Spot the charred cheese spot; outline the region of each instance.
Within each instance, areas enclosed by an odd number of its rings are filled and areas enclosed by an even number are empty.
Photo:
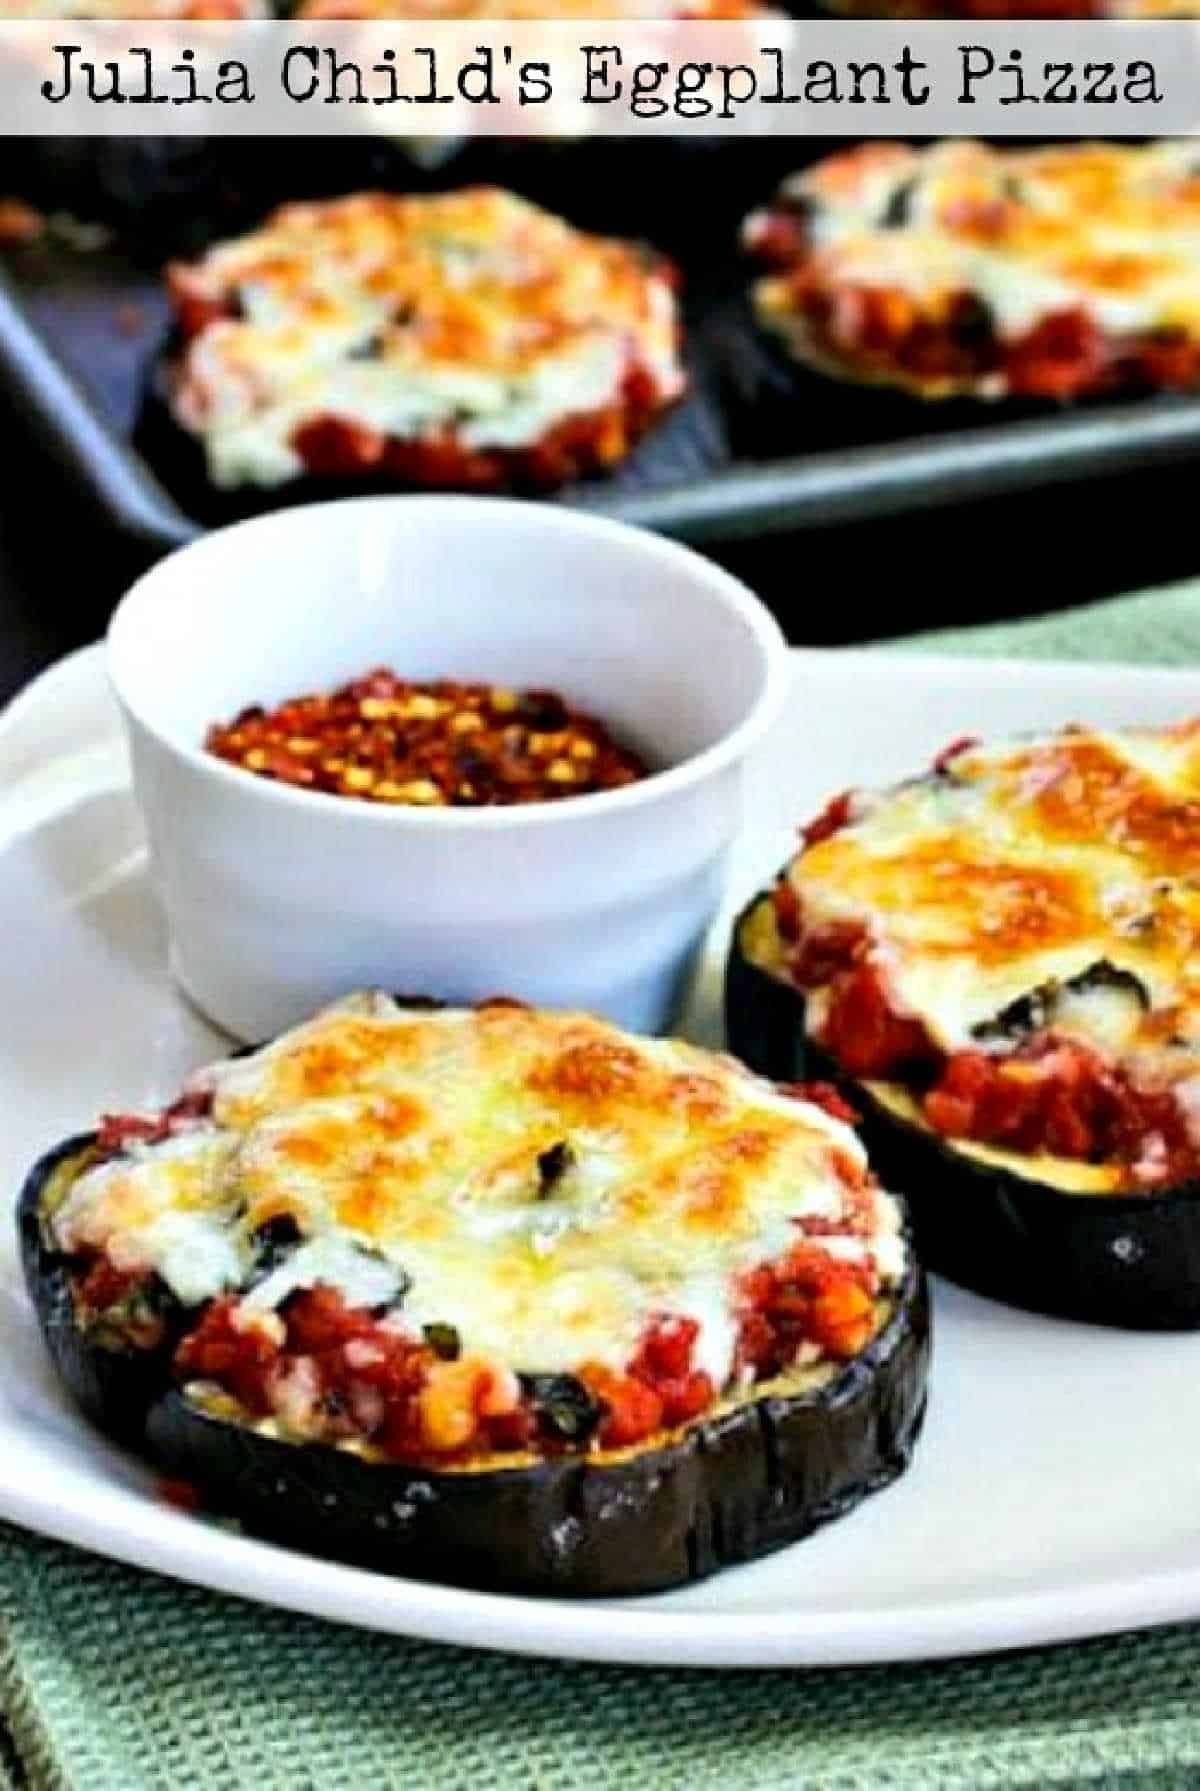
[[[905,1266],[896,1205],[866,1180],[865,1154],[851,1130],[815,1107],[787,1097],[732,1062],[675,1042],[636,1039],[590,1017],[499,1006],[469,1012],[407,1010],[382,996],[354,997],[251,1056],[203,1071],[196,1083],[214,1089],[214,1124],[188,1135],[83,1173],[55,1223],[63,1247],[84,1243],[113,1252],[136,1235],[146,1263],[170,1279],[178,1264],[154,1253],[154,1218],[177,1219],[190,1202],[203,1210],[220,1287],[239,1286],[251,1310],[267,1309],[299,1287],[321,1281],[368,1302],[393,1303],[405,1331],[452,1325],[464,1349],[528,1373],[571,1373],[588,1361],[624,1370],[651,1322],[665,1313],[694,1317],[700,1329],[695,1358],[721,1387],[732,1373],[742,1275],[788,1254],[805,1219],[875,1263],[880,1287],[892,1285]],[[254,1236],[285,1215],[295,1222],[290,1248],[272,1254],[265,1278],[254,1257]]]
[[[913,843],[905,851],[877,854],[863,848],[853,836],[843,832],[813,848],[805,860],[805,884],[829,885],[853,909],[894,913],[897,927],[919,941],[922,951],[936,955],[967,953],[981,963],[1000,963],[1015,954],[1071,943],[1084,935],[1097,919],[1090,889],[1079,875],[1027,863],[995,861],[977,854],[967,842],[945,835]]]
[[[615,1104],[632,1095],[636,1099],[648,1092],[645,1085],[643,1060],[632,1050],[604,1039],[584,1039],[535,1064],[528,1077],[529,1086],[536,1091],[570,1104],[583,1113],[602,1112],[607,1104]]]
[[[1136,873],[1177,877],[1200,872],[1200,768],[1190,747],[1191,735],[1165,731],[1159,738],[1106,736],[1075,730],[1010,755],[1003,767],[969,757],[955,765],[964,777],[983,776],[1016,816],[1029,809],[1031,825],[1046,839],[1099,843],[1105,840],[1128,859]]]

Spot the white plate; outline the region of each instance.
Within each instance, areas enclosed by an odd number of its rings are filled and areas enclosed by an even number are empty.
[[[1200,1617],[1200,1454],[1195,1445],[1200,1336],[1136,1336],[1034,1318],[938,1285],[933,1402],[913,1467],[899,1483],[813,1538],[764,1561],[656,1599],[569,1604],[482,1595],[375,1575],[271,1547],[175,1511],[154,1498],[150,1474],[99,1440],[70,1409],[45,1361],[9,1242],[0,1273],[0,1515],[53,1536],[214,1588],[348,1622],[433,1639],[557,1656],[675,1665],[842,1664],[962,1654]],[[166,979],[163,939],[98,652],[91,648],[48,672],[0,719],[0,1142],[4,1184],[15,1191],[26,1167],[46,1146],[110,1108],[154,1102],[222,1043],[180,1000]],[[755,772],[733,894],[744,898],[786,853],[793,822],[847,782],[902,773],[962,731],[996,732],[1084,718],[1100,722],[1167,720],[1200,709],[1200,681],[1184,673],[803,652],[794,707]],[[723,926],[688,1025],[695,1036],[713,1039]]]

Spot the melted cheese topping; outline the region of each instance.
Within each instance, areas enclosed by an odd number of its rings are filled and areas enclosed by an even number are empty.
[[[276,484],[304,472],[292,438],[302,424],[327,415],[398,440],[433,438],[448,431],[468,450],[528,447],[566,419],[625,406],[625,382],[635,368],[649,381],[660,404],[683,392],[674,297],[666,272],[626,243],[586,235],[510,193],[479,187],[443,195],[406,197],[372,194],[282,207],[256,232],[211,249],[201,262],[172,271],[176,294],[236,314],[215,317],[185,349],[174,399],[177,418],[204,441],[212,476],[218,484]]]
[[[899,144],[866,144],[820,163],[787,183],[781,201],[802,211],[815,279],[829,291],[854,287],[899,289],[933,320],[944,319],[955,296],[970,293],[985,305],[1000,338],[1022,337],[1050,314],[1081,310],[1115,336],[1168,329],[1200,334],[1200,175],[1193,146],[1184,139],[1146,145],[1073,143],[1034,150],[1000,149],[969,141],[949,141],[918,150]],[[787,273],[760,282],[755,296],[767,320],[785,321],[795,302]],[[746,224],[751,242],[761,221],[757,215]]]
[[[904,1248],[896,1203],[879,1190],[867,1194],[871,1222],[865,1234],[852,1223],[848,1187],[866,1168],[855,1134],[814,1106],[785,1097],[732,1061],[681,1043],[636,1039],[592,1018],[509,1007],[423,1012],[399,1008],[388,996],[362,995],[328,1010],[261,1051],[202,1072],[197,1084],[213,1091],[212,1123],[88,1170],[74,1183],[52,1221],[61,1249],[102,1248],[121,1266],[151,1266],[188,1303],[234,1288],[248,1313],[273,1310],[294,1288],[322,1283],[338,1288],[351,1305],[395,1306],[395,1322],[408,1332],[433,1322],[454,1324],[465,1347],[529,1373],[572,1372],[588,1360],[625,1368],[654,1316],[687,1315],[700,1325],[694,1360],[723,1387],[733,1370],[738,1276],[786,1253],[800,1238],[795,1221],[818,1216],[832,1231],[819,1246],[873,1260],[886,1286],[904,1274]],[[287,1213],[305,1240],[263,1275],[255,1270],[254,1232]],[[552,1146],[566,1146],[557,1177],[543,1167]]]
[[[896,1011],[918,1017],[942,1050],[989,1047],[988,1023],[1043,985],[1059,985],[1053,1004],[1054,1029],[1089,1042],[1129,1065],[1142,1085],[1172,1085],[1184,1098],[1200,1071],[1200,722],[1170,728],[1109,733],[1083,729],[960,752],[942,775],[931,774],[882,794],[854,795],[849,825],[801,853],[788,872],[810,929],[841,919],[862,923]],[[1136,979],[1143,992],[1107,972],[1088,981],[1085,974],[1100,963]],[[820,1025],[821,1003],[816,1001],[811,1025]]]

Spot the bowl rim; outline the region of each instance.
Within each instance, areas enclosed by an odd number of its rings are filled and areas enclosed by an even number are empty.
[[[209,532],[155,562],[129,586],[112,612],[104,640],[107,677],[126,719],[137,723],[168,755],[191,770],[241,792],[246,798],[295,809],[298,816],[358,816],[366,827],[478,831],[509,827],[562,826],[671,799],[744,758],[779,716],[791,686],[790,650],[777,620],[745,583],[693,548],[642,527],[587,512],[530,500],[469,494],[399,493],[328,499],[267,512]],[[472,515],[520,512],[521,520],[610,547],[630,547],[680,566],[707,586],[707,596],[744,621],[762,656],[762,680],[757,696],[738,722],[697,753],[633,783],[615,789],[521,804],[461,807],[371,803],[332,792],[307,790],[255,775],[195,746],[181,744],[150,719],[123,683],[119,663],[122,639],[131,627],[131,611],[164,569],[203,551],[216,539],[255,532],[301,514],[383,508],[414,511],[418,508]]]

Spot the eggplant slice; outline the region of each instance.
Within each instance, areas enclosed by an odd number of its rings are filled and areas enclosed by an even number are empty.
[[[101,1431],[195,1485],[208,1509],[238,1518],[249,1532],[307,1552],[387,1572],[505,1592],[590,1597],[649,1593],[681,1585],[793,1543],[894,1480],[907,1466],[924,1418],[930,1351],[930,1318],[924,1273],[910,1249],[908,1270],[879,1332],[864,1352],[817,1385],[790,1394],[785,1378],[645,1446],[597,1455],[562,1454],[517,1467],[485,1464],[455,1472],[430,1471],[368,1457],[353,1449],[284,1440],[189,1398],[170,1377],[173,1337],[152,1353],[108,1347],[89,1339],[76,1322],[67,1260],[49,1244],[44,1218],[90,1156],[96,1134],[68,1138],[33,1166],[19,1200],[19,1224],[25,1279],[55,1366],[80,1407]]]
[[[860,1115],[859,1131],[881,1183],[907,1200],[918,1249],[928,1268],[978,1293],[1038,1312],[1131,1330],[1200,1329],[1200,1182],[1151,1193],[1069,1192],[992,1160],[997,1154],[940,1137],[921,1121],[913,1104],[891,1085],[855,1081],[805,1035],[805,994],[767,966],[774,926],[769,890],[750,901],[735,923],[725,979],[725,1022],[728,1045],[752,1070],[775,1080],[826,1079],[842,1090]]]

